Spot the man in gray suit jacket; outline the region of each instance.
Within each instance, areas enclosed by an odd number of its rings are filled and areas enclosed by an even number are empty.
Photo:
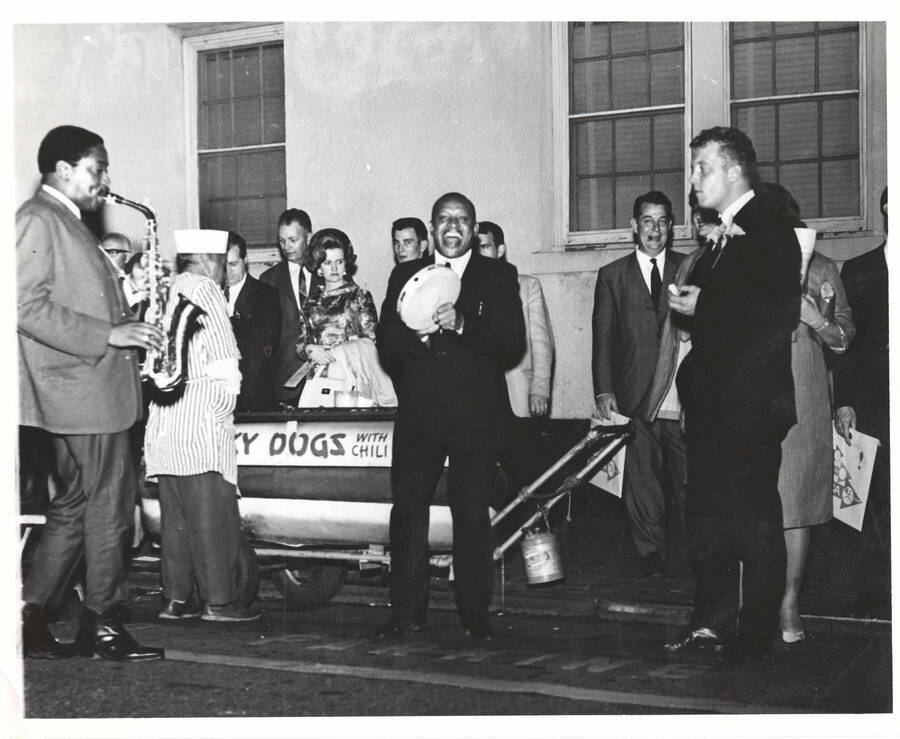
[[[43,429],[51,434],[62,489],[49,505],[43,534],[23,586],[23,650],[26,656],[51,659],[72,655],[72,650],[51,637],[45,607],[64,583],[83,554],[86,565],[84,608],[76,641],[77,651],[119,661],[161,659],[164,650],[138,645],[122,626],[121,617],[128,598],[124,554],[129,548],[136,485],[128,431],[142,415],[137,349],[161,348],[164,336],[154,326],[133,320],[116,269],[82,219],[82,214],[99,210],[109,189],[108,156],[101,136],[76,126],[59,126],[44,136],[37,155],[43,184],[35,196],[20,207],[16,215],[18,296],[17,312],[20,425]]]
[[[596,283],[593,316],[593,382],[598,416],[608,420],[613,410],[631,418],[636,436],[626,451],[623,497],[632,538],[648,576],[666,575],[666,490],[675,502],[679,515],[683,516],[686,488],[686,451],[680,424],[680,407],[674,383],[676,366],[689,347],[688,341],[677,341],[674,351],[659,351],[669,309],[664,294],[684,256],[668,249],[672,238],[673,222],[671,201],[663,192],[652,191],[635,198],[631,222],[636,250],[600,269]],[[654,377],[666,378],[664,382],[654,382]]]

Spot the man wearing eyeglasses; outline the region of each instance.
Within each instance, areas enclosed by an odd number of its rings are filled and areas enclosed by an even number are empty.
[[[652,191],[636,197],[631,221],[635,250],[599,269],[594,298],[592,369],[597,416],[608,421],[614,411],[632,419],[635,435],[626,452],[623,494],[629,528],[646,577],[666,576],[667,545],[666,538],[666,490],[671,494],[679,516],[683,516],[686,493],[686,451],[680,423],[680,407],[674,381],[677,366],[689,347],[689,342],[680,342],[676,351],[660,351],[661,336],[669,310],[665,294],[684,256],[669,249],[672,240],[673,220],[671,200],[662,192]]]

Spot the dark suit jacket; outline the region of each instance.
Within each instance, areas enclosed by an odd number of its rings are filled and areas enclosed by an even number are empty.
[[[296,353],[296,346],[299,340],[300,322],[305,319],[298,306],[290,278],[288,262],[284,260],[263,272],[260,276],[260,281],[277,289],[279,294],[280,302],[281,330],[275,360],[275,395],[277,401],[296,405],[303,386],[302,382],[294,388],[285,388],[284,384],[304,362]],[[314,275],[311,284],[311,291],[315,291],[322,279]],[[300,280],[300,290],[304,288],[304,281]]]
[[[594,394],[615,393],[619,413],[631,417],[644,415],[647,409],[648,393],[660,356],[660,337],[669,310],[666,295],[667,286],[673,282],[683,255],[669,250],[666,255],[659,306],[654,306],[634,252],[612,262],[599,270],[595,290],[593,317],[593,342],[592,361]],[[674,358],[666,354],[666,358],[674,362]]]
[[[889,398],[888,307],[888,273],[885,255],[885,244],[877,248],[845,262],[841,271],[841,278],[852,313],[856,334],[846,353],[836,359],[834,374],[835,407],[850,406],[856,411],[859,429],[887,443],[889,422],[888,405]]]
[[[791,335],[799,320],[800,292],[800,250],[793,230],[788,224],[764,213],[759,197],[753,197],[735,217],[734,221],[747,235],[730,237],[714,269],[710,251],[698,260],[688,282],[701,288],[692,325],[692,349],[679,371],[679,389],[689,417],[712,423],[730,439],[743,444],[752,441],[770,443],[781,440],[796,420],[791,357]]]
[[[275,359],[281,332],[281,313],[279,295],[276,289],[247,275],[246,280],[236,300],[231,322],[241,356],[239,367],[242,375],[241,390],[236,407],[237,411],[273,410],[276,404],[274,391]]]
[[[498,454],[500,449],[501,411],[509,406],[503,370],[520,362],[525,350],[525,329],[516,269],[507,263],[484,257],[474,250],[462,278],[461,291],[455,307],[463,314],[465,323],[462,335],[448,330],[432,334],[429,347],[402,322],[397,310],[398,297],[407,280],[419,270],[434,263],[434,256],[399,264],[391,274],[377,332],[377,344],[382,362],[396,380],[399,401],[394,437],[395,449],[418,449],[422,436],[441,437],[451,452]]]

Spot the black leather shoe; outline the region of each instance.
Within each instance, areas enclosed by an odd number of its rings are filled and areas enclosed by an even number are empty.
[[[33,603],[26,603],[22,609],[23,652],[25,657],[50,660],[68,658],[76,655],[77,651],[74,644],[64,644],[56,640],[49,630],[46,611],[43,607]]]
[[[722,648],[723,642],[718,633],[711,629],[706,627],[701,627],[692,630],[682,635],[676,642],[667,643],[664,648],[671,653],[683,653],[697,651],[704,649],[714,649],[718,650]]]
[[[202,612],[200,607],[189,602],[181,602],[173,599],[168,601],[162,611],[158,613],[157,618],[164,620],[181,620],[196,619],[200,618]]]
[[[653,552],[642,560],[642,565],[645,576],[649,578],[662,578],[667,576],[667,571],[666,562],[659,552]]]
[[[76,645],[82,654],[89,654],[109,660],[123,662],[151,661],[164,659],[164,649],[144,646],[135,641],[116,617],[108,612],[100,615],[86,609],[82,612],[82,619],[76,638]]]
[[[485,640],[489,640],[493,638],[495,634],[493,629],[486,617],[476,616],[478,617],[470,617],[465,625],[465,631],[468,636],[476,639]]]

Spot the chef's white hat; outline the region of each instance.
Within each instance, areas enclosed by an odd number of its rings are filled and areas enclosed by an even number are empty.
[[[175,238],[176,252],[180,254],[223,254],[227,253],[228,236],[229,232],[220,230],[200,229],[189,229],[185,230],[175,230],[174,234]]]

